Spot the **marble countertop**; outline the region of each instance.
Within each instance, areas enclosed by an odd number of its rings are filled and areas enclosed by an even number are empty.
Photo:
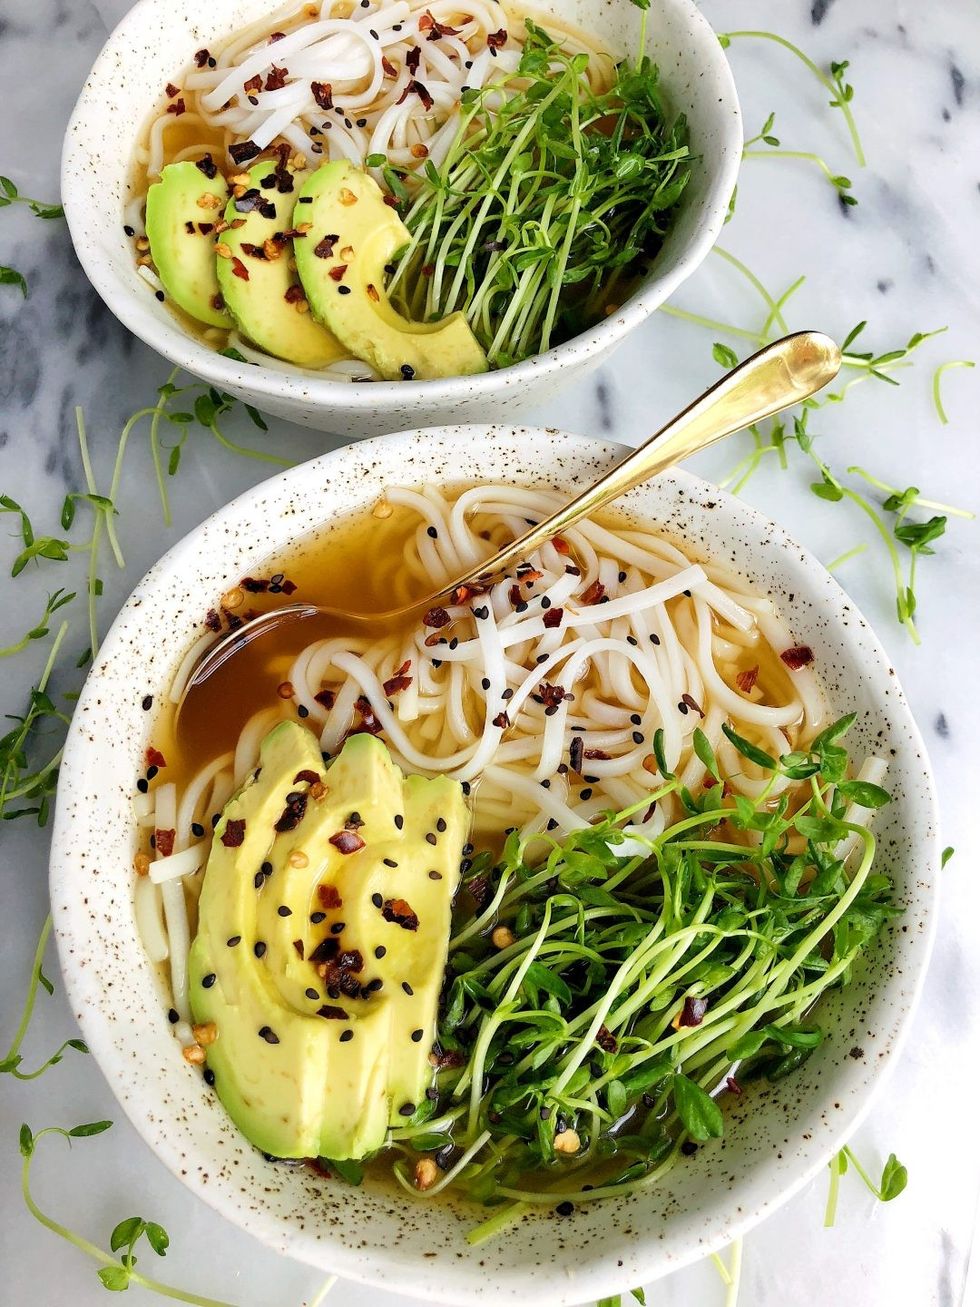
[[[721,241],[777,294],[805,275],[786,312],[791,327],[819,327],[839,337],[865,318],[867,348],[889,351],[920,329],[949,328],[922,346],[897,388],[871,380],[813,418],[821,453],[835,468],[861,462],[900,488],[914,482],[929,498],[980,508],[980,371],[950,370],[942,380],[949,425],[938,422],[930,391],[936,366],[980,352],[980,12],[971,0],[925,5],[903,0],[702,0],[705,13],[717,28],[775,27],[823,64],[847,57],[868,165],[855,167],[843,121],[796,59],[771,43],[738,39],[730,51],[750,136],[774,109],[783,149],[817,152],[852,180],[858,206],[845,207],[815,166],[804,161],[752,159],[744,164],[736,215]],[[897,626],[885,559],[862,515],[811,496],[812,471],[794,449],[785,472],[765,458],[743,495],[785,525],[825,561],[866,540],[872,547],[840,568],[839,579],[875,625],[899,673],[931,751],[943,807],[943,840],[957,851],[944,876],[936,954],[904,1056],[852,1146],[875,1172],[893,1149],[909,1169],[909,1189],[890,1206],[876,1204],[852,1176],[844,1177],[837,1226],[822,1229],[826,1182],[821,1178],[749,1235],[744,1246],[741,1307],[823,1307],[860,1301],[867,1307],[950,1307],[965,1300],[980,1188],[980,1118],[973,1108],[980,1060],[980,971],[975,943],[978,767],[969,742],[980,733],[976,677],[980,630],[980,525],[956,522],[921,571],[920,649]],[[275,1255],[226,1224],[164,1170],[124,1119],[94,1062],[73,1053],[37,1082],[0,1083],[0,1263],[10,1307],[104,1301],[93,1265],[32,1221],[20,1198],[16,1128],[115,1118],[111,1132],[67,1151],[55,1142],[36,1167],[38,1197],[63,1222],[101,1240],[119,1219],[137,1211],[168,1228],[173,1250],[158,1270],[170,1281],[248,1307],[289,1307],[313,1300],[318,1274]],[[98,477],[105,482],[121,424],[163,383],[170,367],[119,326],[87,285],[61,222],[41,223],[18,206],[0,213],[0,261],[24,272],[32,294],[0,287],[0,488],[31,509],[39,529],[55,531],[62,496],[81,482],[71,410],[83,405]],[[28,195],[55,199],[61,138],[78,87],[126,0],[0,0],[0,83],[4,88],[0,166]],[[711,342],[745,343],[668,314],[658,314],[590,382],[574,385],[530,420],[636,442],[718,375]],[[190,439],[174,493],[174,528],[160,526],[144,438],[132,448],[119,499],[126,572],[104,565],[103,627],[142,572],[188,528],[271,469],[227,454],[199,432]],[[19,820],[1,831],[0,1049],[9,1041],[46,903],[47,833]],[[685,311],[754,328],[767,316],[757,293],[731,264],[713,255],[672,302]],[[44,574],[0,581],[0,646],[22,634],[48,586],[78,582],[82,564],[50,565]],[[707,1262],[659,1282],[647,1299],[661,1307],[722,1307],[726,1290]],[[75,1032],[60,990],[53,999],[42,994],[27,1044],[31,1063]],[[3,712],[19,712],[44,654],[38,647],[0,665]],[[304,459],[338,442],[276,421],[264,441],[290,459]],[[337,1307],[400,1307],[407,1299],[339,1283],[328,1300]],[[743,452],[728,445],[702,460],[698,470],[720,480]],[[16,543],[4,539],[0,571],[6,576]],[[88,641],[78,622],[68,638],[80,650]],[[247,423],[236,430],[244,441],[259,436]]]

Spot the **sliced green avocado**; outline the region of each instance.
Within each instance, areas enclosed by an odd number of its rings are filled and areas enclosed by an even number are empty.
[[[349,354],[336,338],[307,312],[307,303],[294,269],[289,266],[294,253],[293,238],[282,234],[295,229],[295,223],[304,221],[302,212],[294,213],[294,196],[261,185],[275,174],[273,165],[267,160],[254,166],[249,173],[251,185],[245,196],[255,206],[243,212],[231,198],[223,216],[229,224],[242,220],[242,226],[230,227],[220,236],[231,255],[217,258],[217,280],[226,306],[243,334],[268,353],[301,367],[320,368]]]
[[[423,323],[409,322],[394,309],[385,290],[385,267],[411,237],[395,210],[385,203],[382,191],[368,174],[344,160],[320,166],[305,182],[300,193],[304,215],[314,225],[306,240],[296,242],[295,255],[300,279],[314,316],[334,333],[352,355],[370,363],[385,379],[425,379],[472,374],[487,371],[487,357],[461,312],[454,313],[439,322]]]
[[[282,723],[263,740],[258,770],[226,806],[217,825],[199,904],[199,927],[190,955],[190,998],[195,1023],[215,1023],[215,1039],[205,1047],[217,1094],[242,1132],[261,1150],[279,1157],[357,1158],[379,1149],[391,1123],[402,1122],[421,1100],[433,1074],[428,1062],[448,947],[450,910],[469,821],[460,785],[447,779],[404,778],[381,741],[365,734],[352,736],[326,771],[314,735],[296,723]]]
[[[146,204],[146,231],[152,258],[165,289],[172,300],[193,318],[210,325],[227,328],[233,325],[231,317],[223,310],[215,266],[213,229],[220,217],[228,192],[226,180],[218,173],[210,177],[191,160],[165,166],[158,181],[149,187]]]

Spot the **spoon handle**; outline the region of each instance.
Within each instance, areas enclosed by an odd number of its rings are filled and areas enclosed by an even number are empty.
[[[740,364],[566,506],[454,582],[451,589],[468,582],[488,583],[584,517],[593,515],[633,487],[721,439],[803,401],[835,378],[842,362],[837,343],[822,333],[804,330],[771,343]]]

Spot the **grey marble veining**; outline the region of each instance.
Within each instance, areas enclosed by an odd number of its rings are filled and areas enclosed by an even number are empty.
[[[948,326],[948,332],[924,345],[897,388],[868,380],[811,420],[820,456],[839,469],[858,462],[900,487],[914,482],[931,498],[980,509],[980,369],[947,372],[942,389],[951,423],[940,427],[931,404],[932,371],[947,359],[980,357],[980,12],[971,0],[926,5],[903,0],[704,0],[704,12],[718,29],[776,28],[822,63],[847,58],[868,166],[856,167],[841,116],[827,109],[827,94],[789,54],[766,42],[735,41],[730,51],[750,137],[774,109],[782,148],[815,152],[851,179],[859,205],[846,208],[812,163],[767,159],[745,162],[736,215],[721,239],[778,296],[801,274],[807,279],[785,310],[790,327],[815,326],[841,336],[865,317],[867,348],[891,349],[916,331]],[[872,620],[894,661],[930,746],[943,804],[945,841],[958,851],[946,872],[936,957],[901,1065],[853,1145],[873,1169],[894,1149],[910,1169],[910,1188],[894,1204],[879,1208],[851,1176],[844,1177],[837,1228],[822,1230],[823,1182],[811,1186],[746,1240],[741,1307],[954,1305],[963,1301],[980,1180],[980,1128],[969,1104],[980,1066],[975,870],[978,864],[976,651],[980,646],[980,526],[955,523],[921,571],[919,650],[898,629],[883,559],[866,519],[811,496],[812,471],[793,450],[788,471],[764,462],[743,496],[787,526],[825,561],[866,540],[872,548],[840,569],[840,581]],[[75,261],[63,223],[41,223],[19,206],[0,211],[0,261],[24,272],[32,293],[0,287],[0,488],[30,509],[38,530],[56,532],[61,498],[82,483],[73,411],[83,406],[99,487],[107,488],[118,431],[130,413],[151,401],[170,367],[121,329],[91,290]],[[124,1120],[109,1135],[77,1144],[70,1158],[57,1142],[36,1168],[41,1204],[97,1239],[136,1209],[168,1226],[174,1249],[158,1269],[173,1282],[249,1307],[286,1307],[312,1298],[317,1278],[226,1226],[161,1168]],[[78,86],[127,0],[0,0],[1,171],[42,201],[55,199],[61,138]],[[20,1122],[64,1124],[119,1115],[95,1065],[77,1055],[32,1085],[0,1084],[1,1263],[11,1307],[67,1300],[96,1305],[104,1296],[91,1265],[32,1222],[20,1203],[14,1136]],[[636,442],[719,374],[709,349],[716,338],[743,350],[748,343],[660,313],[589,382],[572,385],[532,420]],[[174,527],[160,525],[144,428],[135,432],[119,496],[126,572],[103,560],[103,626],[145,568],[212,508],[275,469],[225,454],[200,431],[191,436],[173,489]],[[46,836],[19,821],[3,830],[0,1047],[5,1047],[45,906]],[[739,326],[757,327],[767,314],[754,289],[715,255],[675,298],[675,307]],[[20,636],[54,586],[83,584],[84,557],[0,584],[0,645]],[[663,1307],[722,1305],[725,1290],[707,1263],[661,1281],[647,1299]],[[332,443],[320,434],[273,422],[266,437],[237,418],[228,434],[292,460],[310,457]],[[63,1003],[42,997],[26,1052],[33,1064],[74,1031]],[[38,649],[0,664],[3,712],[19,711],[38,664]],[[341,1284],[329,1302],[394,1307],[405,1300]],[[721,479],[748,448],[744,443],[711,452],[696,470]],[[79,620],[67,643],[80,652],[88,636]],[[0,574],[17,548],[3,538]]]

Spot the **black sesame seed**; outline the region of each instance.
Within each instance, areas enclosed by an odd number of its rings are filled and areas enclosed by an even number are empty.
[[[179,1019],[179,1013],[175,1009],[171,1008],[168,1012],[168,1019],[171,1024],[176,1024]]]
[[[415,374],[414,368],[410,364],[406,363],[400,366],[400,370],[404,380],[410,380],[414,378]]]
[[[264,876],[267,877],[271,875],[273,871],[273,865],[271,861],[266,861],[261,864],[261,870]]]
[[[686,1156],[693,1156],[698,1150],[698,1146],[693,1140],[685,1140],[681,1145],[680,1151]]]
[[[471,855],[474,851],[474,846],[471,842],[467,842],[462,849],[462,854],[466,856]]]
[[[536,663],[540,664],[548,659],[549,655],[545,653],[539,654],[536,659]]]
[[[318,1000],[320,996],[318,991],[314,988],[310,987],[305,990],[306,997],[312,1000]]]
[[[374,953],[375,957],[379,959],[383,958],[386,954],[386,950],[385,946],[380,945],[375,948]]]
[[[269,1026],[264,1026],[258,1032],[259,1036],[268,1043],[273,1045],[279,1043],[279,1038]]]
[[[550,779],[543,779],[541,783],[542,788],[548,789],[551,785]]]
[[[437,881],[442,879],[442,874],[436,870],[430,870],[428,873],[428,877],[430,880]]]
[[[519,614],[527,611],[528,607],[528,603],[525,601],[521,601],[516,605],[515,610]]]
[[[151,695],[146,695],[142,701],[142,707],[143,711],[149,711],[152,706],[153,698]]]
[[[382,864],[390,868],[397,868],[398,864],[396,860],[389,858],[384,858]]]
[[[687,704],[682,701],[677,704],[678,710],[682,715],[687,715],[688,709]]]
[[[344,285],[338,285],[338,293],[342,295],[347,295],[351,293],[351,287]],[[352,1032],[346,1032],[344,1033],[352,1036]]]
[[[338,921],[331,924],[330,929],[330,933],[336,935],[342,933],[346,927],[346,923],[342,921]]]
[[[557,820],[553,818],[549,818],[547,826],[547,831],[552,831],[557,828],[558,824]]]
[[[369,29],[369,33],[373,39],[378,40],[380,39],[377,32],[373,29]]]
[[[447,827],[447,821],[441,817],[436,820],[436,830],[440,833],[446,832]]]
[[[551,1108],[547,1106],[542,1106],[539,1110],[539,1116],[541,1120],[545,1121],[549,1119],[551,1115]]]
[[[430,525],[427,529],[426,533],[430,538],[434,539],[438,538],[438,532],[436,527]]]
[[[655,633],[651,633],[649,639],[655,646],[659,646],[661,642],[659,636]]]
[[[155,298],[160,302],[165,302],[165,293],[161,290],[156,290],[155,293]],[[207,1078],[207,1074],[206,1072],[205,1078]]]
[[[400,1115],[407,1117],[414,1115],[416,1108],[415,1104],[407,1102],[400,1106],[398,1110]]]
[[[372,903],[377,908],[381,908],[383,905],[383,896],[379,893],[374,893],[372,896]]]
[[[410,996],[414,996],[414,991],[409,982],[403,980],[402,984],[402,988],[405,993]]]
[[[411,1041],[417,1043],[422,1040],[424,1032],[422,1029],[416,1029],[411,1032]]]
[[[642,744],[644,741],[644,737],[643,733],[635,730],[632,734],[632,739],[634,743],[638,744]]]
[[[339,1042],[348,1042],[354,1038],[354,1031],[351,1029],[346,1029],[340,1033]]]
[[[159,772],[159,768],[155,765],[151,765],[148,769],[146,775],[148,780],[153,780]]]
[[[404,825],[404,816],[400,814],[396,814],[394,817],[394,824],[397,829],[401,830]]]
[[[137,788],[139,792],[144,794],[148,792],[149,784],[147,780],[141,777],[141,778],[137,780]]]
[[[201,838],[205,835],[204,827],[198,823],[192,823],[191,829],[192,835],[197,838]]]
[[[325,918],[325,913],[321,911],[316,911],[310,915],[310,921],[314,924],[320,924]]]
[[[488,607],[484,605],[473,609],[472,611],[475,618],[481,620],[487,618],[489,613]]]
[[[287,905],[280,905],[277,910],[280,917],[288,917],[292,915],[292,911]]]
[[[551,607],[551,599],[547,596],[543,596],[540,601],[541,608],[546,609]]]
[[[132,226],[127,224],[123,227],[124,233],[127,237],[133,237],[135,234],[135,230]]]
[[[428,832],[425,837],[426,841],[433,846],[437,844],[437,836],[432,832]]]
[[[380,991],[383,986],[383,980],[377,976],[367,983],[363,988],[365,993],[372,993]]]
[[[216,980],[216,973],[209,973],[203,977],[201,983],[203,988],[209,989],[213,986]]]
[[[585,787],[580,792],[580,799],[584,801],[591,798],[593,792],[591,788]]]
[[[630,718],[631,723],[638,726],[642,723],[642,719],[639,713],[633,713]]]
[[[327,986],[326,992],[328,997],[335,999],[340,998],[340,988],[336,985],[332,984]]]
[[[435,1086],[431,1086],[425,1090],[425,1095],[428,1100],[433,1102],[438,1101],[439,1095],[439,1091]]]
[[[481,679],[481,686],[484,691],[489,690],[491,683],[489,678],[485,677]]]
[[[265,879],[264,873],[261,870],[255,874],[253,881],[254,887],[257,889],[261,888]]]
[[[356,125],[360,128],[364,128],[367,124],[367,119],[362,117],[356,120]]]
[[[304,706],[305,705],[300,704],[297,708],[297,712],[299,717],[304,719],[309,716],[309,709]]]
[[[254,953],[257,958],[262,958],[265,954],[267,950],[267,945],[261,941],[257,941],[253,948]]]
[[[464,796],[469,796],[471,792],[471,784],[467,781],[462,781],[461,786],[462,792]]]
[[[634,647],[638,647],[638,640],[633,635],[627,635],[627,643]]]
[[[241,935],[233,935],[226,940],[227,947],[236,947],[241,941]]]
[[[215,1082],[215,1074],[213,1070],[209,1068],[205,1068],[203,1072],[203,1078],[206,1084],[210,1086],[213,1086]]]
[[[436,659],[432,659],[431,664],[434,669],[441,668],[442,664],[442,660]]]
[[[221,813],[216,813],[212,815],[210,820],[212,829],[214,829],[220,819]]]

